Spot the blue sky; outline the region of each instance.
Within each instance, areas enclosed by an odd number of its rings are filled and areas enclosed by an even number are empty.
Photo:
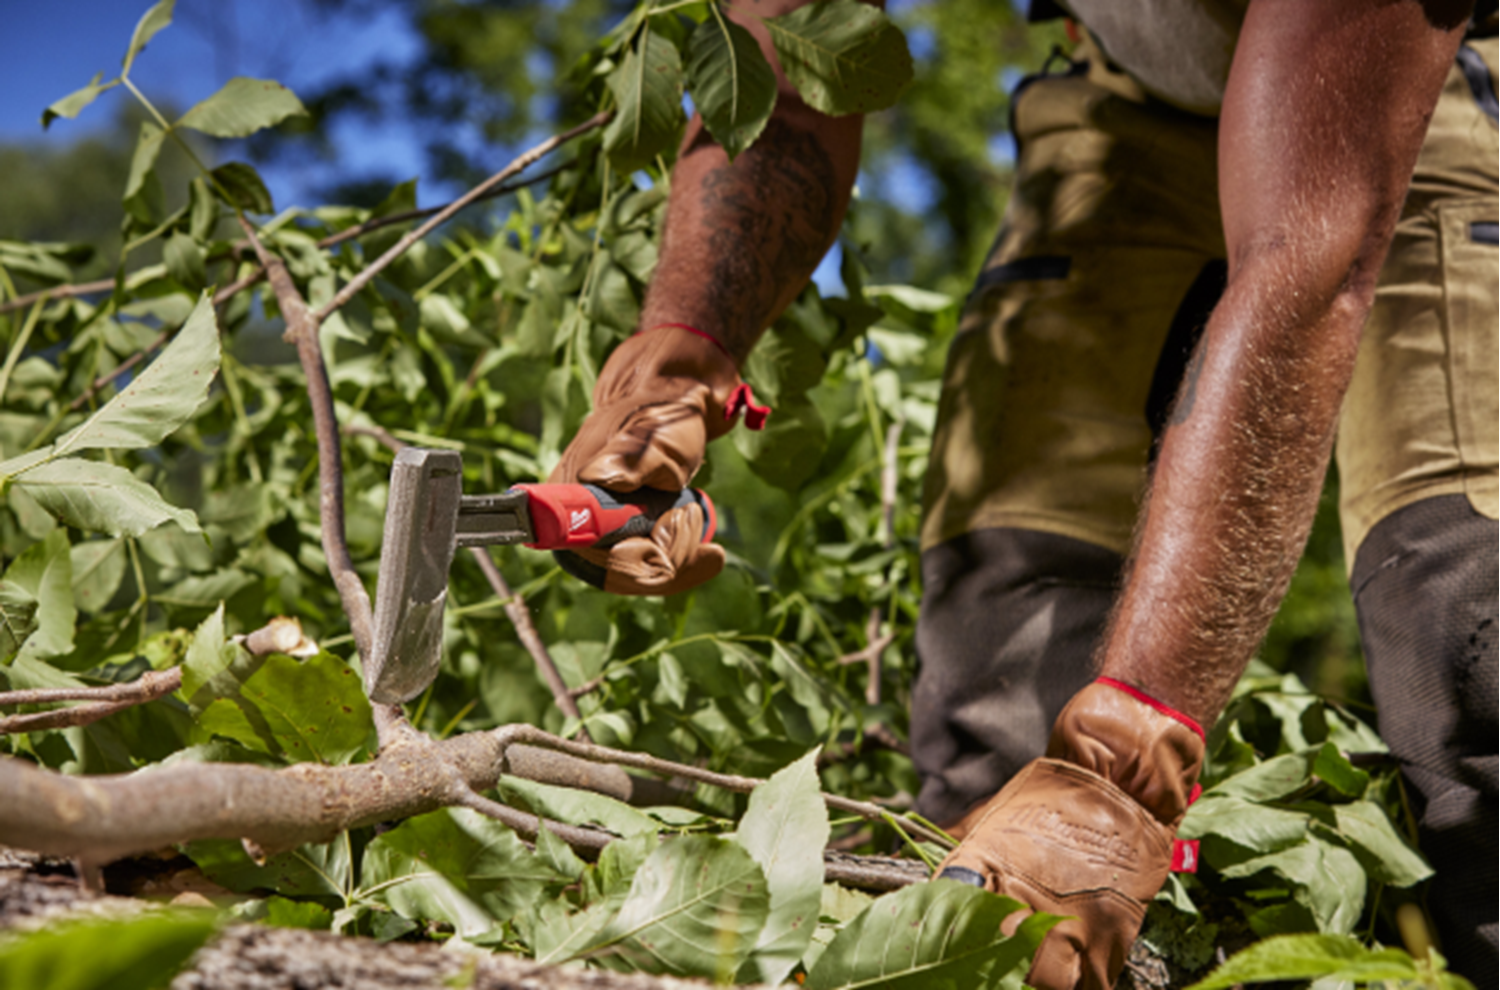
[[[310,90],[321,81],[366,65],[374,58],[405,60],[415,56],[418,47],[401,15],[392,12],[373,18],[320,18],[299,0],[179,0],[173,24],[157,35],[133,67],[132,78],[149,98],[183,109],[210,95],[235,74],[276,79],[296,90]],[[3,57],[0,61],[0,143],[38,142],[60,147],[111,123],[121,101],[132,99],[122,87],[109,91],[74,120],[57,120],[46,133],[40,128],[41,111],[53,101],[87,84],[97,71],[114,78],[137,20],[151,5],[150,0],[53,0],[7,6]],[[357,172],[362,164],[383,173],[418,177],[425,170],[418,136],[398,123],[377,127],[350,121],[334,137],[341,149],[358,149],[357,159],[346,164]],[[289,163],[267,170],[265,177],[279,205],[306,201],[308,188],[320,179],[315,162],[305,168]]]

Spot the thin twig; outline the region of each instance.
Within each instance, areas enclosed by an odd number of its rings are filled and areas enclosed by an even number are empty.
[[[494,594],[502,601],[504,610],[514,628],[518,638],[526,649],[552,694],[556,703],[566,716],[579,722],[578,736],[591,742],[591,736],[582,725],[582,717],[576,701],[536,629],[524,600],[512,591],[488,552],[484,548],[472,547],[470,551],[490,585]]]
[[[894,631],[879,634],[881,615],[878,608],[871,608],[866,627],[866,645],[863,649],[840,657],[838,663],[843,666],[863,661],[867,666],[866,703],[872,706],[879,705],[881,700],[882,655],[885,649],[891,645],[895,638]]]
[[[325,237],[316,243],[319,248],[328,248],[383,228],[431,216],[447,208],[448,204],[417,209],[375,218]],[[0,314],[23,308],[49,294],[54,299],[63,299],[109,291],[115,287],[115,278],[107,278],[84,283],[64,284],[18,296],[0,304]],[[569,161],[519,182],[509,183],[490,190],[470,202],[489,200],[546,181],[575,166],[576,162]],[[229,297],[264,278],[264,268],[257,268],[215,294],[214,305],[219,305]],[[236,242],[226,250],[206,257],[206,263],[212,263],[236,257],[248,246],[248,242]]]
[[[355,296],[382,271],[396,260],[414,244],[459,211],[511,176],[523,170],[565,142],[604,125],[613,117],[614,111],[606,111],[565,132],[551,137],[519,156],[504,168],[440,210],[426,222],[405,234],[389,249],[352,279],[332,298],[313,314],[315,323],[320,323]]]
[[[535,841],[541,827],[547,828],[574,849],[597,853],[616,838],[613,834],[597,829],[570,825],[542,818],[485,797],[468,788],[456,795],[457,803],[499,821],[527,840]]]
[[[883,546],[888,549],[895,544],[894,519],[898,491],[899,451],[899,440],[904,427],[904,416],[900,416],[888,429],[883,455],[881,494],[881,505],[883,525]]]
[[[295,344],[303,370],[314,420],[319,462],[321,536],[326,562],[349,620],[357,652],[362,658],[370,655],[372,632],[372,610],[368,594],[350,558],[345,531],[341,448],[331,387],[321,351],[318,332],[319,319],[314,317],[281,259],[265,249],[249,221],[241,218],[240,223],[267,274],[287,329],[284,337]]]
[[[498,738],[502,736],[507,740],[502,745],[524,744],[552,750],[592,762],[608,763],[661,775],[678,777],[739,793],[748,793],[765,781],[756,778],[722,774],[640,753],[618,750],[596,744],[563,739],[530,725],[512,724],[491,731]],[[890,811],[872,803],[855,800],[824,792],[823,799],[829,807],[871,820],[894,820],[913,837],[931,842],[946,848],[952,844],[943,835],[915,821],[892,816]]]
[[[606,676],[601,674],[585,682],[574,688],[568,689],[568,693],[572,698],[576,699],[591,693],[601,687],[606,680]]]
[[[894,628],[880,636],[879,632],[881,617],[879,607],[870,609],[866,626],[866,646],[858,651],[841,657],[838,662],[843,665],[864,661],[867,666],[866,702],[872,706],[880,705],[882,696],[882,655],[895,639]],[[894,515],[898,488],[899,440],[904,427],[904,417],[900,417],[888,428],[884,446],[881,479],[881,512],[884,549],[894,546]],[[885,729],[884,733],[894,740],[894,734]],[[894,627],[894,611],[891,622]]]
[[[27,306],[45,296],[58,300],[110,290],[115,286],[115,279],[109,278],[86,283],[66,284],[59,285],[18,296],[0,304],[0,313],[10,312]]]
[[[385,227],[433,216],[449,208],[451,203],[438,206],[409,210],[376,218],[338,232],[317,242],[320,248],[328,248]],[[469,200],[468,203],[490,200],[528,186],[549,180],[562,172],[576,166],[576,162],[568,161],[521,181],[501,185]]]
[[[44,704],[68,701],[84,701],[89,703],[73,707],[0,717],[0,735],[87,725],[129,708],[158,699],[179,689],[182,679],[181,667],[161,671],[149,671],[136,681],[108,686],[25,690],[0,693],[0,706]]]

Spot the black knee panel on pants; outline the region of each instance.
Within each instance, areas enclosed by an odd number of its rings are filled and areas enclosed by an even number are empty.
[[[923,782],[917,805],[919,812],[939,823],[952,824],[974,805],[994,795],[1024,764],[1044,753],[1053,721],[1067,702],[1093,678],[1093,654],[1100,639],[1117,587],[1123,558],[1112,551],[1069,537],[1012,527],[973,531],[923,551],[922,560],[924,591],[916,638],[920,667],[911,702],[911,752]]]
[[[1351,579],[1381,734],[1399,760],[1417,798],[1422,847],[1437,872],[1429,900],[1451,967],[1482,987],[1497,985],[1497,710],[1500,706],[1500,682],[1497,678],[1497,581],[1500,577],[1500,525],[1474,511],[1464,495],[1424,499],[1379,521],[1359,549]]]

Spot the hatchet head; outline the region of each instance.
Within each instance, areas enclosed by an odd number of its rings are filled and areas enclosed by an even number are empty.
[[[407,701],[421,693],[436,677],[441,661],[444,610],[448,587],[448,572],[455,552],[457,518],[462,495],[462,461],[458,452],[408,447],[397,453],[391,475],[373,619],[374,627],[369,657],[362,658],[366,693],[373,702],[391,704]]]

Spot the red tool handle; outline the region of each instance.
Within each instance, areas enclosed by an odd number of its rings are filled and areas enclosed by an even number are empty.
[[[532,549],[561,550],[595,546],[608,547],[628,537],[648,535],[660,515],[672,509],[697,504],[703,510],[704,520],[703,542],[711,541],[716,530],[716,512],[709,497],[698,489],[684,489],[676,493],[644,488],[630,493],[619,493],[589,484],[521,484],[511,489],[526,491],[534,541],[525,544]]]

